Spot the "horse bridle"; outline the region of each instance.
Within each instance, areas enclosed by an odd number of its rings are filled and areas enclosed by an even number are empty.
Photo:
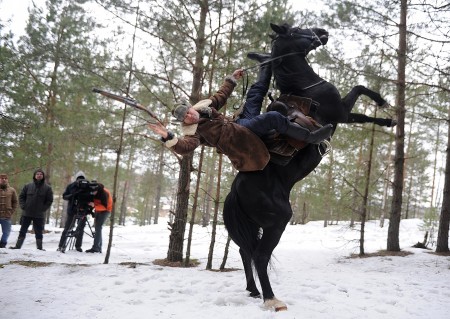
[[[304,38],[311,39],[311,44],[309,48],[302,51],[292,52],[276,57],[265,60],[264,62],[258,63],[253,66],[243,69],[246,73],[247,71],[257,67],[260,67],[264,65],[283,58],[289,56],[295,55],[302,54],[306,57],[307,53],[313,49],[309,50],[312,46],[314,50],[316,48],[320,45],[314,46],[317,40],[321,45],[324,45],[320,38],[312,29],[308,29],[312,32],[310,35],[304,34],[297,34],[293,32],[288,35],[281,35],[277,34],[277,36],[271,41],[274,42],[278,37],[282,37],[287,38],[287,37],[296,38]],[[306,90],[321,84],[326,80],[322,80],[309,86],[301,90]],[[247,80],[243,88],[243,97],[248,87],[248,75]],[[302,30],[297,27],[292,30]]]
[[[279,37],[303,38],[311,39],[313,41],[312,42],[310,46],[311,48],[313,45],[315,50],[319,45],[315,46],[314,45],[314,44],[317,40],[321,45],[324,45],[320,38],[317,35],[313,30],[314,29],[308,29],[312,32],[311,33],[310,35],[304,34],[297,34],[293,32],[292,32],[288,35],[278,35],[274,38],[272,42],[273,42]],[[309,52],[309,47],[308,49],[301,51],[287,53],[283,55],[276,57],[268,59],[265,61],[261,63],[259,63],[251,67],[249,67],[242,70],[246,71],[264,65],[283,58],[283,57],[295,55],[299,54],[303,54],[306,56],[307,52]],[[299,28],[295,28],[293,29],[300,30]]]
[[[289,37],[298,38],[309,38],[313,40],[316,39],[323,45],[322,41],[320,39],[317,35],[313,30],[314,29],[308,29],[311,31],[311,35],[301,34],[296,34],[293,32],[290,33]],[[297,27],[298,28],[292,28],[295,30],[302,30]]]
[[[293,38],[302,38],[311,39],[311,42],[312,40],[310,47],[304,52],[308,51],[308,52],[312,50],[313,49],[309,50],[312,46],[314,49],[321,45],[324,45],[320,38],[313,30],[314,29],[309,29],[311,33],[311,35],[303,34],[296,34],[292,32],[291,32],[289,36]],[[319,45],[315,45],[318,41]],[[298,30],[300,29],[298,28],[293,28]]]

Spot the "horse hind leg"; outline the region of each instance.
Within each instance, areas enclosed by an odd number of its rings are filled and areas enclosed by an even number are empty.
[[[357,99],[362,95],[364,95],[372,99],[378,106],[383,108],[388,106],[388,104],[385,99],[382,98],[380,94],[369,89],[364,86],[360,85],[356,85],[358,86],[353,87],[350,91],[342,100],[348,111],[349,112],[351,111],[355,104]]]
[[[256,284],[254,277],[251,257],[246,254],[243,250],[244,249],[239,249],[239,253],[240,253],[244,268],[247,283],[246,290],[249,291],[249,296],[251,297],[258,298],[261,296],[260,292],[257,287]]]
[[[264,303],[264,307],[278,311],[288,310],[286,304],[275,297],[271,286],[267,270],[272,253],[275,248],[278,244],[285,227],[277,227],[275,226],[268,229],[264,229],[262,237],[254,253],[253,258],[255,266],[263,293]]]
[[[261,266],[262,266],[258,272],[259,279],[263,290],[264,300],[264,307],[270,310],[273,310],[277,312],[281,311],[285,311],[287,310],[287,306],[284,302],[280,300],[275,297],[270,286],[270,282],[267,274],[267,270],[268,262],[266,263],[260,263],[261,259],[257,262],[259,262]],[[265,293],[266,290],[269,290],[271,292],[269,294]],[[266,286],[269,285],[268,287]]]

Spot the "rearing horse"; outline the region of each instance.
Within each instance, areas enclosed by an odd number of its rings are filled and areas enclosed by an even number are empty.
[[[256,285],[252,265],[256,270],[262,290],[265,306],[277,310],[287,310],[286,304],[275,297],[268,277],[267,268],[273,251],[278,244],[287,224],[292,216],[292,209],[289,200],[290,192],[295,183],[301,180],[317,167],[322,158],[323,146],[310,144],[298,151],[294,157],[284,166],[270,162],[262,171],[238,173],[225,200],[223,216],[225,225],[233,241],[239,246],[247,283],[246,288],[252,297],[259,297],[260,293]],[[380,95],[362,86],[355,86],[348,95],[342,99],[337,89],[331,84],[320,78],[307,63],[306,56],[309,52],[328,41],[328,32],[319,28],[307,29],[292,28],[288,25],[270,25],[275,33],[272,43],[272,62],[273,72],[277,86],[282,94],[292,94],[310,98],[320,104],[312,115],[321,124],[331,123],[336,127],[337,123],[360,123],[371,122],[384,126],[392,126],[396,124],[394,120],[374,118],[350,112],[361,93],[371,98],[380,106],[387,104]]]
[[[325,45],[328,41],[328,33],[326,30],[317,28],[311,29],[301,29],[285,24],[281,26],[270,24],[275,33],[272,43],[272,64],[273,72],[276,84],[281,94],[292,94],[304,97],[310,98],[319,103],[314,119],[322,124],[327,123],[332,123],[335,127],[337,123],[365,123],[372,122],[381,126],[393,126],[397,123],[391,119],[383,119],[370,117],[362,114],[350,113],[360,95],[365,95],[377,103],[378,106],[383,107],[387,106],[386,101],[377,93],[361,85],[353,87],[343,99],[337,89],[334,85],[326,81],[316,74],[309,64],[306,59],[307,54],[321,45]]]

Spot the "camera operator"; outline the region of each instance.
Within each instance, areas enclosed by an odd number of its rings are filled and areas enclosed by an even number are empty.
[[[102,229],[103,225],[110,214],[112,210],[113,206],[113,202],[111,194],[109,190],[105,188],[103,184],[99,183],[97,190],[93,191],[94,197],[93,202],[89,204],[95,208],[95,232],[94,241],[93,245],[91,249],[86,250],[86,253],[102,253]]]
[[[86,179],[85,174],[80,170],[75,176],[75,181],[69,184],[66,188],[63,194],[63,199],[68,201],[67,210],[67,217],[57,251],[61,251],[65,249],[65,245],[67,237],[67,233],[71,230],[72,223],[77,213],[77,209],[76,204],[77,195],[80,191],[79,186],[80,181]],[[79,225],[78,227],[81,231],[76,238],[75,247],[78,252],[82,252],[82,244],[84,232],[84,228],[86,223],[86,218],[79,219]]]

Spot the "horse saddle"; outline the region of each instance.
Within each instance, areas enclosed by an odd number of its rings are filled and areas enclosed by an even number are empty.
[[[309,98],[292,95],[283,94],[279,98],[275,100],[267,107],[267,111],[276,111],[280,113],[311,131],[314,131],[322,126],[309,115],[315,111],[315,109],[319,104],[315,101]],[[305,147],[308,143],[300,140],[296,140],[282,135],[278,135],[273,138],[264,141],[269,151],[271,158],[270,160],[274,163],[285,166],[299,150]]]

